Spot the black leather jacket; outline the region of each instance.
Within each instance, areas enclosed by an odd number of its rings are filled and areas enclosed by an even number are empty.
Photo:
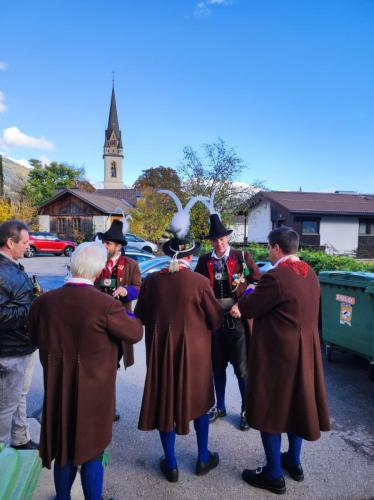
[[[33,352],[35,348],[32,344],[28,335],[28,316],[32,302],[35,298],[32,281],[22,267],[0,253],[0,357],[21,356],[29,354]]]

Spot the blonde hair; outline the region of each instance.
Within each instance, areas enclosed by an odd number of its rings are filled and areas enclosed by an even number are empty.
[[[95,279],[100,272],[102,271],[106,264],[107,258],[107,249],[102,243],[92,242],[86,242],[77,246],[72,254],[70,267],[72,276],[88,279]]]

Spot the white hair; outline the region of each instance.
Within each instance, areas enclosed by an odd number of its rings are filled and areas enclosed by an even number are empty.
[[[72,276],[77,277],[94,280],[103,269],[105,267],[107,259],[107,249],[102,243],[92,242],[86,242],[77,246],[71,257],[71,265],[70,267]]]

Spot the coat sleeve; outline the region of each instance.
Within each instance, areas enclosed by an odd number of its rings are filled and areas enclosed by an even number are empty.
[[[201,306],[205,312],[206,320],[209,330],[214,331],[218,329],[221,325],[224,319],[224,314],[222,309],[216,299],[213,292],[212,287],[208,286],[203,289],[202,297]]]
[[[138,263],[134,261],[132,269],[131,278],[125,286],[128,292],[127,296],[120,300],[124,302],[130,302],[138,298],[139,293],[142,282],[141,281],[141,276],[140,269]]]
[[[195,272],[196,272],[205,276],[206,276],[206,271],[204,269],[204,265],[202,256],[200,256],[198,260],[197,264],[195,268]]]
[[[245,252],[244,257],[245,257],[245,261],[248,267],[251,271],[251,273],[249,277],[249,282],[258,282],[261,278],[262,275],[258,267],[254,261],[250,253],[249,252]]]
[[[107,312],[107,330],[109,334],[123,341],[132,344],[136,343],[141,340],[143,333],[143,328],[139,319],[129,316],[124,308],[119,301],[113,301],[113,303],[109,308]]]
[[[257,318],[262,316],[274,308],[279,303],[281,299],[278,281],[269,273],[265,273],[262,277],[259,283],[252,294],[243,294],[238,302],[239,310],[244,318]]]

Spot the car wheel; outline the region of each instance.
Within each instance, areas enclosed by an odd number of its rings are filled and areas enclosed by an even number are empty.
[[[64,255],[68,257],[70,257],[74,250],[74,248],[70,246],[68,247],[66,247],[64,251]]]
[[[36,249],[33,247],[29,247],[26,251],[24,255],[24,257],[28,258],[32,258],[35,254],[36,253]]]
[[[148,246],[146,246],[141,249],[150,253],[153,253],[152,248]]]
[[[53,255],[57,256],[61,256],[63,254],[61,253],[56,253]]]

